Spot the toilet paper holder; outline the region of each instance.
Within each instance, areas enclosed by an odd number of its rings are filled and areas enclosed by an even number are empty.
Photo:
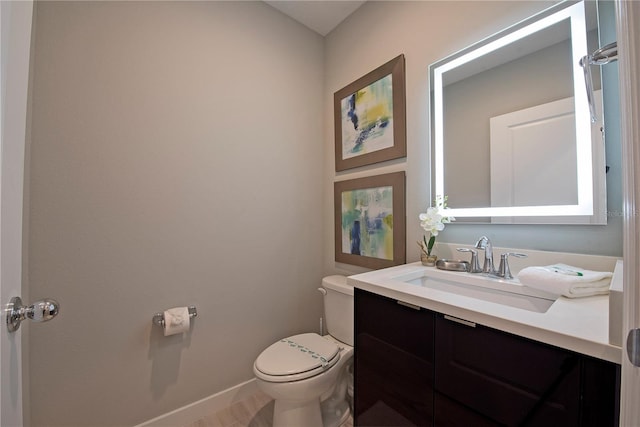
[[[165,324],[164,313],[159,312],[154,314],[152,319],[153,323],[154,324],[160,326],[164,328]],[[197,316],[197,310],[195,306],[188,306],[189,319]]]

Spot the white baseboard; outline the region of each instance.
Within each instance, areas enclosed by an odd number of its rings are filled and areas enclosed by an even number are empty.
[[[182,407],[168,413],[142,423],[135,427],[171,427],[187,425],[205,416],[216,412],[248,397],[256,393],[258,389],[255,379],[252,379]]]

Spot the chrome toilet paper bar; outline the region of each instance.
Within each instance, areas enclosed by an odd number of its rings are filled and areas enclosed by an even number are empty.
[[[165,324],[164,313],[159,312],[154,314],[152,319],[153,323],[154,324],[160,326],[164,328]],[[193,318],[197,316],[197,310],[195,306],[189,306],[188,308],[189,318]]]

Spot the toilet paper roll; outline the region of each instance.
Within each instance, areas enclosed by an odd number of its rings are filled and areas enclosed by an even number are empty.
[[[164,336],[167,336],[182,333],[188,331],[190,326],[190,319],[189,312],[187,307],[176,307],[164,311]]]

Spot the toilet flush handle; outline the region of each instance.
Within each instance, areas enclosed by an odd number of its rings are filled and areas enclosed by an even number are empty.
[[[328,294],[327,293],[326,289],[322,288],[324,287],[319,287],[321,288],[318,288],[318,291],[324,295]]]

